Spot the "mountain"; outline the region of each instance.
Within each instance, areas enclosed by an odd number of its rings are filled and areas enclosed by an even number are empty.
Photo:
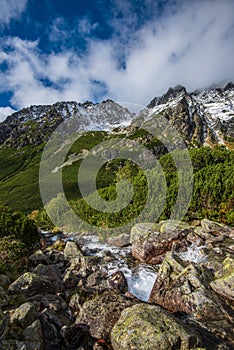
[[[86,102],[82,104],[75,102],[59,102],[52,105],[44,105],[32,106],[23,109],[11,115],[2,123],[0,123],[0,144],[11,147],[23,147],[30,144],[33,145],[39,145],[44,142],[47,141],[50,135],[57,127],[62,122],[73,118],[78,120],[78,129],[75,131],[90,130],[107,130],[120,125],[128,125],[132,118],[132,114],[125,108],[110,100],[106,100],[99,104],[94,104],[91,102]]]
[[[39,166],[43,149],[52,132],[64,121],[69,125],[69,121],[76,121],[76,131],[80,131],[81,135],[69,150],[63,169],[63,184],[69,199],[76,199],[81,194],[77,190],[77,174],[82,158],[95,146],[105,141],[118,137],[126,140],[134,140],[151,150],[158,159],[169,152],[163,142],[148,131],[148,126],[160,120],[162,116],[179,132],[189,148],[198,148],[202,146],[208,146],[212,148],[216,145],[224,145],[231,151],[234,147],[234,83],[229,83],[223,88],[213,88],[189,92],[182,86],[171,88],[163,95],[152,100],[147,107],[136,115],[125,108],[110,100],[97,104],[90,102],[83,103],[71,102],[60,102],[50,105],[32,106],[21,110],[13,114],[0,124],[0,160],[1,164],[0,179],[0,204],[8,205],[14,209],[27,212],[42,207],[39,188]],[[98,180],[98,188],[106,188],[114,181],[115,173],[121,166],[121,161],[101,168]],[[148,154],[143,152],[142,157],[144,161],[148,162]],[[108,174],[107,169],[111,169]]]
[[[228,148],[232,148],[234,143],[234,83],[229,83],[223,88],[212,88],[188,93],[183,86],[178,86],[174,88],[170,88],[163,96],[154,98],[144,110],[139,113],[137,117],[141,121],[141,127],[144,127],[144,122],[157,117],[157,114],[164,116],[180,133],[187,145],[198,146],[213,146],[218,143],[226,145]]]
[[[39,145],[48,140],[50,135],[62,121],[73,118],[78,120],[78,131],[86,130],[110,130],[119,126],[123,127],[128,125],[132,122],[132,126],[143,127],[145,122],[156,118],[159,114],[165,117],[171,125],[175,127],[188,145],[194,146],[224,144],[228,147],[232,148],[234,141],[234,83],[229,83],[223,88],[213,88],[195,91],[190,93],[182,86],[177,86],[174,88],[169,88],[165,94],[159,97],[155,97],[148,105],[148,106],[136,115],[130,112],[125,108],[110,100],[97,104],[90,102],[86,102],[82,104],[75,102],[59,102],[52,105],[46,105],[32,106],[21,110],[8,117],[4,122],[0,123],[0,145],[12,147],[23,147],[27,145]]]

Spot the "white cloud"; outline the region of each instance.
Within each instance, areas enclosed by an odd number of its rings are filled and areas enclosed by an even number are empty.
[[[9,116],[15,112],[15,110],[10,107],[0,107],[0,122],[1,122],[5,120],[7,116]]]
[[[12,19],[16,19],[19,18],[26,8],[27,2],[29,0],[0,0],[0,26],[8,25]]]
[[[116,34],[109,40],[88,39],[88,49],[82,55],[71,49],[64,49],[57,53],[44,54],[38,50],[38,42],[24,41],[18,38],[9,38],[7,44],[12,50],[4,54],[4,46],[0,55],[0,59],[9,65],[9,69],[2,73],[0,80],[4,79],[4,85],[0,85],[0,90],[12,91],[13,95],[11,103],[18,108],[33,104],[47,104],[62,100],[75,100],[79,101],[94,100],[98,95],[100,99],[112,98],[118,101],[127,101],[142,105],[147,104],[152,98],[165,92],[169,86],[183,84],[190,90],[228,81],[234,80],[234,19],[234,2],[230,0],[200,0],[196,1],[178,1],[177,6],[173,6],[174,0],[160,17],[156,9],[157,16],[143,23],[138,30],[133,30],[128,20],[121,19],[121,25],[123,32],[129,34],[124,38]],[[113,26],[117,26],[116,18]],[[92,30],[84,27],[86,31]],[[152,1],[146,1],[152,5]]]
[[[84,35],[88,35],[99,26],[98,25],[97,23],[91,23],[89,19],[88,18],[84,18],[82,19],[78,22],[78,29],[79,33],[83,34]]]

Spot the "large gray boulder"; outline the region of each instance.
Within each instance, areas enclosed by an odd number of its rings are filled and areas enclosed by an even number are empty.
[[[10,319],[11,324],[18,326],[22,328],[26,328],[27,327],[31,324],[37,319],[39,315],[38,308],[38,304],[30,302],[28,302],[21,305],[16,309],[15,310],[11,316]]]
[[[8,291],[13,294],[19,294],[17,293],[28,295],[26,296],[31,296],[33,295],[47,293],[45,294],[52,293],[56,293],[64,290],[64,286],[63,286],[62,282],[58,281],[58,283],[51,282],[47,277],[43,277],[31,272],[27,272],[22,275],[15,281],[9,286]]]
[[[72,241],[68,241],[66,244],[64,251],[64,254],[65,258],[69,259],[73,259],[84,256],[80,249],[76,243]]]
[[[79,315],[76,320],[76,324],[85,324],[89,326],[91,336],[97,339],[107,339],[110,337],[110,333],[111,329],[120,316],[121,312],[126,308],[133,305],[133,301],[119,294],[112,292],[105,292],[103,294],[85,302],[81,307]]]
[[[128,349],[147,350],[166,350],[179,349],[184,350],[193,349],[199,345],[199,336],[193,331],[179,320],[169,313],[165,311],[162,307],[144,304],[139,304],[128,308],[123,311],[119,319],[112,329],[111,334],[111,342],[114,350],[124,350]]]

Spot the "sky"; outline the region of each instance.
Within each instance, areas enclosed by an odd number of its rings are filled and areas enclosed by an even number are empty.
[[[0,122],[15,111],[34,104],[51,104],[58,101],[97,102],[108,99],[112,99],[129,107],[136,105],[146,106],[155,96],[162,95],[171,87],[181,84],[189,91],[210,86],[214,84],[221,85],[234,80],[234,0],[90,0],[0,0]]]

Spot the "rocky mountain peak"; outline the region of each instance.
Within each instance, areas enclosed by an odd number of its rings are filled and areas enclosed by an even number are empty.
[[[149,104],[147,107],[150,108],[163,104],[165,104],[170,101],[176,98],[180,98],[182,99],[187,93],[186,88],[180,85],[178,85],[173,88],[170,87],[166,93],[166,94],[163,95],[159,97],[155,97]]]
[[[77,131],[88,130],[108,130],[121,125],[127,125],[131,122],[132,114],[125,108],[111,100],[107,100],[100,103],[95,104],[89,101],[83,103],[79,103],[74,101],[64,102],[58,102],[52,105],[34,105],[23,109],[9,116],[4,122],[0,124],[0,145],[4,144],[9,146],[20,147],[30,144],[38,145],[46,141],[60,123],[71,118],[76,118],[78,127]]]

